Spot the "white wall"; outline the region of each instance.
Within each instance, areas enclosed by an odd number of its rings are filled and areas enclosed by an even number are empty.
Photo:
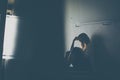
[[[115,25],[118,26],[119,26],[119,21],[118,23],[114,22],[114,18],[116,20],[118,17],[118,13],[119,13],[118,9],[117,5],[118,6],[117,2],[113,1],[113,2],[105,0],[104,1],[90,0],[92,1],[88,0],[66,0],[65,13],[65,45],[66,51],[69,50],[72,43],[72,39],[73,40],[76,35],[77,37],[80,33],[84,32],[87,33],[90,38],[91,38],[93,34],[99,34],[109,36],[108,34],[113,33],[109,32],[112,30],[110,29],[114,29]],[[116,30],[115,28],[114,32]]]

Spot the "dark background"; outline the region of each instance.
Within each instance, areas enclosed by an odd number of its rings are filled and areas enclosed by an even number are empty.
[[[19,27],[18,32],[18,36],[17,40],[15,53],[14,57],[15,59],[9,61],[7,67],[4,71],[3,76],[5,80],[56,80],[60,79],[61,80],[63,73],[63,59],[64,45],[64,41],[63,34],[64,36],[63,25],[63,10],[64,4],[63,0],[16,0],[16,15],[20,17]]]
[[[64,80],[64,70],[63,56],[64,54],[64,0],[16,0],[16,5],[15,7],[16,11],[16,15],[20,17],[19,29],[18,34],[17,40],[15,53],[14,57],[15,59],[9,61],[7,67],[4,72],[3,76],[5,80]],[[108,79],[112,79],[115,80],[119,78],[119,63],[120,63],[118,59],[115,59],[119,56],[120,50],[119,52],[119,38],[120,40],[119,33],[119,26],[115,28],[112,35],[114,39],[112,39],[112,43],[118,44],[117,47],[115,44],[116,47],[111,47],[110,50],[111,48],[113,52],[117,53],[116,56],[112,57],[106,53],[109,53],[109,50],[106,49],[104,45],[108,45],[104,43],[104,40],[105,34],[104,37],[100,35],[100,33],[96,35],[93,35],[92,40],[93,45],[91,45],[92,47],[91,52],[96,53],[94,56],[96,72],[97,72],[97,80],[104,76],[108,78],[109,75],[111,77]],[[108,0],[105,0],[106,5],[103,5],[105,6],[99,9],[103,10],[102,9],[106,11],[107,7],[113,6],[109,8],[110,14],[107,18],[111,15],[110,19],[114,19],[118,21],[119,19],[119,11],[118,0],[113,1],[109,2]],[[104,0],[103,0],[99,3],[99,2],[92,0],[94,1],[90,3],[92,4],[96,4],[94,7],[99,5],[104,3]],[[111,34],[109,35],[105,35],[107,36],[111,36]],[[3,26],[1,29],[4,30]],[[86,1],[84,2],[88,2],[90,1]],[[115,17],[115,18],[112,17],[116,16]],[[115,8],[116,10],[113,9]]]

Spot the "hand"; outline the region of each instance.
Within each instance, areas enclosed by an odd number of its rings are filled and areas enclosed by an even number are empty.
[[[78,38],[79,37],[75,37],[73,41],[77,40]]]

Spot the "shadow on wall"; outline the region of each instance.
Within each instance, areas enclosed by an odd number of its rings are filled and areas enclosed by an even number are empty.
[[[91,60],[93,60],[93,64],[95,69],[96,77],[102,79],[100,78],[105,79],[114,80],[119,78],[120,79],[119,75],[120,73],[120,65],[119,61],[117,61],[111,56],[109,52],[112,51],[108,49],[106,45],[107,45],[105,40],[105,36],[104,35],[96,34],[92,36],[91,40],[91,44],[90,53],[93,55],[91,55],[93,59]],[[115,49],[113,46],[111,49]]]
[[[103,78],[109,76],[111,70],[110,65],[111,59],[109,55],[107,48],[106,50],[106,45],[104,39],[104,37],[103,36],[99,34],[96,34],[92,36],[91,41],[91,52],[93,55],[92,54],[93,58],[93,61],[96,74],[97,72],[96,77],[100,77]]]

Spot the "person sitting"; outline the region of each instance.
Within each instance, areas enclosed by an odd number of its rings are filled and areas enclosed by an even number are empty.
[[[91,69],[90,65],[91,67],[90,63],[87,51],[88,44],[90,43],[90,40],[88,36],[86,35],[88,34],[82,33],[77,37],[75,37],[72,43],[70,51],[67,51],[66,54],[65,58],[68,69],[69,68],[73,70],[80,71],[90,71]]]

